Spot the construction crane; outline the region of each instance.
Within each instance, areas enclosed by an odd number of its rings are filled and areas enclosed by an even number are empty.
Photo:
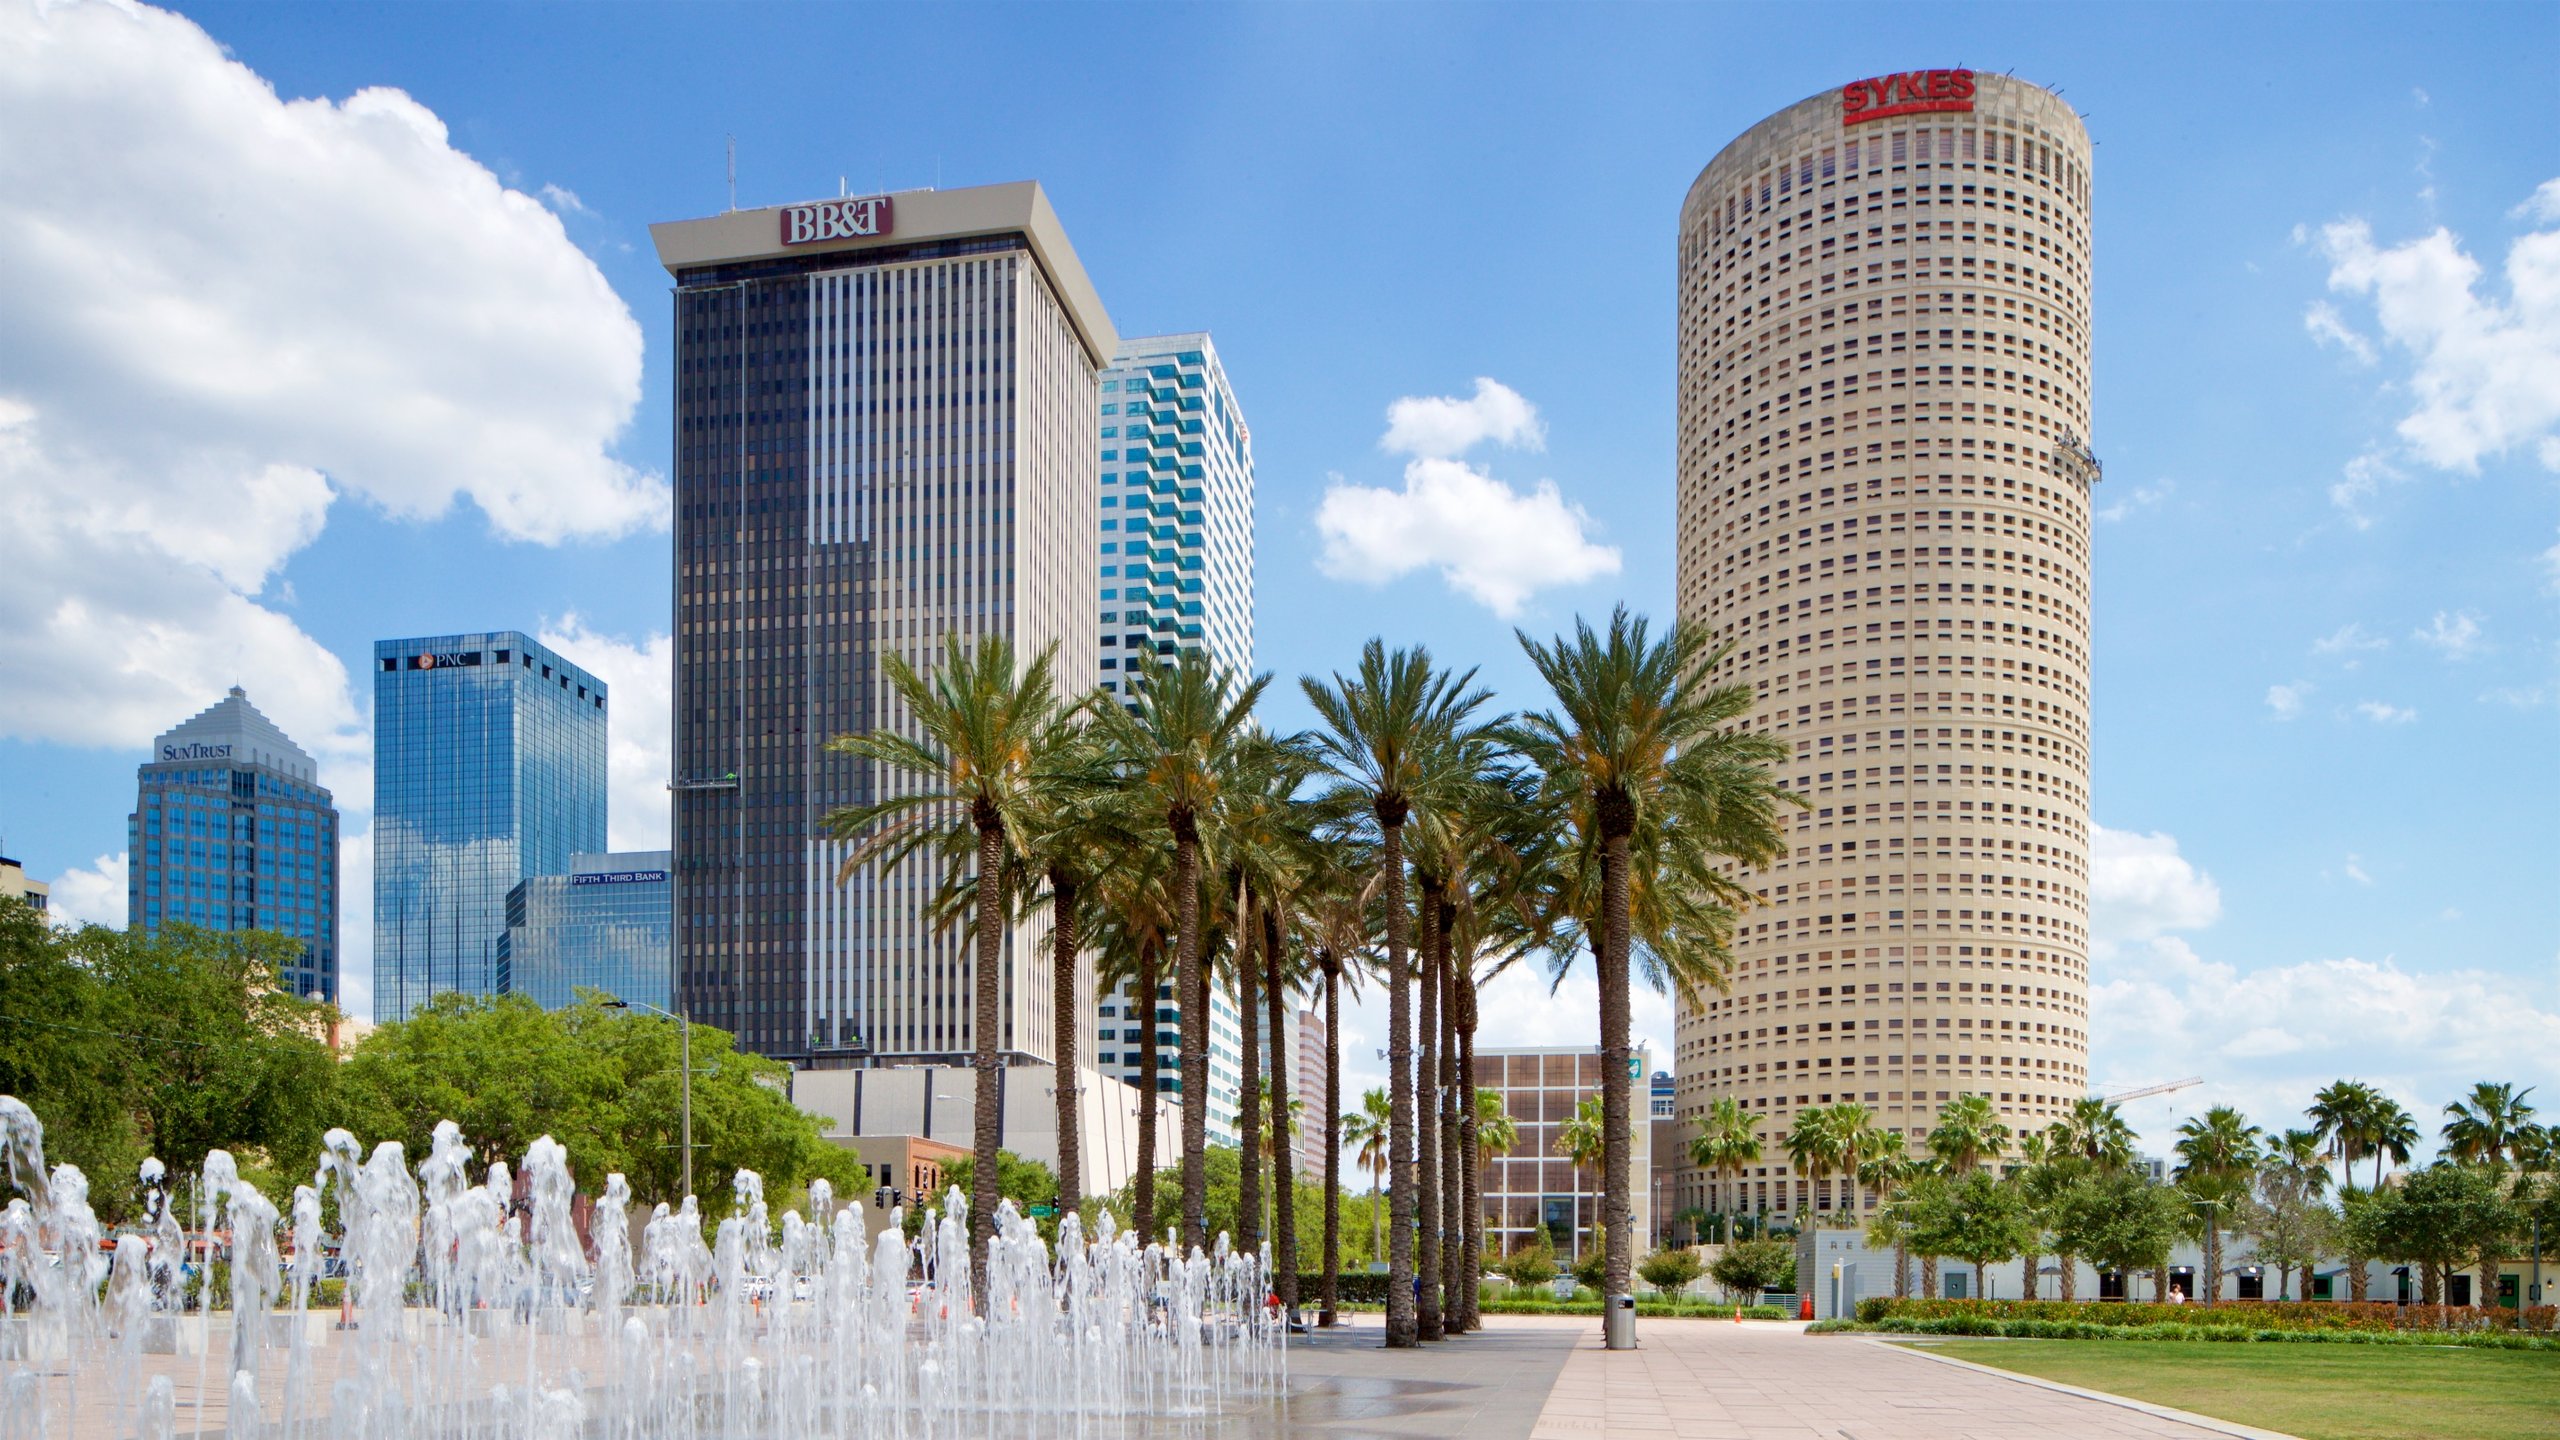
[[[2201,1077],[2189,1077],[2181,1079],[2127,1090],[2118,1093],[2094,1097],[2110,1105],[2177,1091],[2203,1083]]]

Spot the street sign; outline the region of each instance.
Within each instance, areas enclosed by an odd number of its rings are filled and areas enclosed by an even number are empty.
[[[1057,1208],[1054,1204],[1040,1203],[1034,1203],[1028,1207],[1028,1215],[1032,1218],[1053,1218],[1057,1213]]]

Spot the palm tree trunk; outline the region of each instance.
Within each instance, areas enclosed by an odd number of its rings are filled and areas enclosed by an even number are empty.
[[[2038,1274],[2038,1263],[2042,1255],[2034,1248],[2030,1247],[2022,1252],[2021,1297],[2029,1301],[2040,1300],[2040,1288]]]
[[[1420,1230],[1418,1264],[1421,1286],[1418,1301],[1417,1328],[1420,1339],[1431,1342],[1443,1338],[1441,1253],[1442,1249],[1439,1149],[1439,962],[1438,886],[1427,876],[1422,879],[1420,913],[1423,931],[1417,954],[1421,970],[1419,1032],[1421,1048],[1416,1078],[1422,1090],[1417,1111],[1420,1127],[1417,1161]]]
[[[998,1070],[998,1029],[1000,1024],[1004,830],[983,805],[977,820],[977,957],[973,979],[975,1080],[972,1191],[970,1198],[970,1273],[973,1303],[981,1315],[985,1311],[988,1247],[993,1236],[999,1199],[999,1129],[1001,1117],[1001,1077]]]
[[[1598,964],[1604,1133],[1603,1221],[1608,1236],[1604,1258],[1604,1298],[1632,1293],[1632,1186],[1631,1035],[1629,952],[1630,912],[1629,866],[1632,805],[1626,805],[1627,814],[1603,817],[1603,904],[1605,920]]]
[[[1200,928],[1198,835],[1187,823],[1177,823],[1175,878],[1178,932],[1176,993],[1180,1004],[1180,1090],[1182,1107],[1182,1248],[1207,1250],[1210,1243],[1206,1221],[1206,1118],[1209,1101],[1208,1058],[1209,1019],[1204,1001]]]
[[[1387,933],[1389,1009],[1389,1155],[1392,1233],[1389,1255],[1386,1345],[1406,1349],[1418,1344],[1415,1299],[1413,1293],[1415,1200],[1411,1164],[1413,1141],[1412,1004],[1407,949],[1407,902],[1401,829],[1403,814],[1380,814],[1383,833],[1381,875]]]
[[[1895,1258],[1895,1282],[1894,1295],[1897,1300],[1908,1299],[1909,1293],[1910,1259],[1907,1242],[1897,1238],[1894,1248]]]
[[[2497,1303],[2497,1285],[2505,1246],[2494,1244],[2483,1247],[2478,1256],[2479,1278],[2475,1288],[2475,1307],[2485,1310],[2495,1309]]]
[[[2153,1274],[2155,1291],[2154,1296],[2155,1302],[2165,1302],[2171,1282],[2169,1269],[2165,1262],[2155,1266]],[[2130,1300],[2130,1290],[2128,1286],[2127,1300]]]
[[[1339,978],[1328,956],[1324,969],[1327,1050],[1324,1107],[1325,1125],[1323,1275],[1319,1325],[1329,1328],[1336,1323],[1340,1261],[1340,1018]]]
[[[1155,1188],[1156,1174],[1156,1132],[1160,1096],[1158,1090],[1158,952],[1153,942],[1140,942],[1135,990],[1136,1012],[1141,1018],[1138,1087],[1140,1097],[1134,1189],[1133,1222],[1142,1244],[1152,1242],[1162,1235],[1156,1224]]]
[[[1480,1330],[1479,1278],[1484,1272],[1485,1236],[1481,1186],[1482,1140],[1475,1097],[1477,1093],[1474,1038],[1478,1018],[1472,972],[1463,977],[1457,987],[1460,1107],[1462,1260],[1460,1268],[1462,1330]]]
[[[1930,1300],[1937,1300],[1939,1293],[1938,1256],[1925,1255],[1921,1258],[1922,1298]]]
[[[1275,907],[1265,906],[1263,933],[1267,1027],[1271,1045],[1270,1111],[1272,1119],[1275,1258],[1278,1269],[1278,1291],[1284,1317],[1294,1323],[1298,1314],[1298,1260],[1293,1163],[1294,1138],[1289,1131],[1288,1056],[1282,1043],[1288,992],[1283,975],[1280,917]]]
[[[2221,1233],[2217,1224],[2208,1221],[2205,1238],[2204,1257],[2206,1272],[2203,1284],[2203,1301],[2208,1306],[2218,1304],[2221,1287]]]
[[[2056,1257],[2059,1276],[2058,1287],[2060,1299],[2067,1303],[2076,1301],[2076,1256],[2066,1252],[2057,1252]]]
[[[2361,1256],[2349,1256],[2348,1261],[2348,1273],[2351,1302],[2361,1304],[2367,1302],[2369,1291],[2368,1258]]]
[[[1456,981],[1451,932],[1455,908],[1443,900],[1439,923],[1437,972],[1440,994],[1439,1112],[1441,1169],[1442,1273],[1444,1292],[1444,1333],[1462,1333],[1465,1328],[1461,1265],[1464,1249],[1464,1196],[1457,1085]]]
[[[1076,1040],[1079,1025],[1077,908],[1078,888],[1075,878],[1061,869],[1053,869],[1050,876],[1053,901],[1052,1017],[1058,1147],[1058,1210],[1061,1218],[1081,1210],[1081,1091]]]
[[[1260,1029],[1256,953],[1260,901],[1239,875],[1236,923],[1232,931],[1240,1031],[1240,1133],[1238,1210],[1235,1241],[1237,1252],[1251,1256],[1259,1251],[1262,1235],[1262,1128]]]

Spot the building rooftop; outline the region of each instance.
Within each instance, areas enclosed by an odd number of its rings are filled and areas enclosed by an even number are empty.
[[[249,701],[243,688],[234,685],[225,698],[156,738],[149,764],[169,764],[204,761],[263,765],[309,783],[316,783],[316,762]]]
[[[929,241],[1012,234],[1023,236],[1097,369],[1108,364],[1119,343],[1117,333],[1041,186],[1034,180],[947,190],[925,189],[870,196],[823,199],[728,212],[707,218],[657,223],[650,227],[662,265],[674,276],[694,268],[750,260],[907,247]],[[837,218],[848,204],[864,207],[861,223],[870,233],[842,233],[852,225]],[[826,212],[821,223],[813,223],[812,212]]]

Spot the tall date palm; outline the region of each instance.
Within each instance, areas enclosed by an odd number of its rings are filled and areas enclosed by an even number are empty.
[[[1302,689],[1321,724],[1310,738],[1313,754],[1334,777],[1336,805],[1362,804],[1376,827],[1381,905],[1385,914],[1389,1022],[1391,1219],[1386,1342],[1390,1348],[1409,1348],[1421,1340],[1414,1283],[1415,1178],[1409,1165],[1414,1155],[1415,1085],[1404,828],[1416,807],[1436,807],[1466,776],[1474,714],[1490,697],[1472,686],[1474,670],[1455,675],[1436,669],[1423,648],[1388,652],[1381,641],[1367,642],[1355,672],[1324,681],[1302,678]]]
[[[1187,651],[1131,680],[1130,705],[1104,705],[1096,712],[1123,765],[1125,781],[1173,839],[1175,864],[1169,886],[1176,908],[1176,994],[1181,1007],[1180,1090],[1183,1100],[1181,1239],[1184,1248],[1206,1249],[1206,1133],[1209,1019],[1205,999],[1201,897],[1203,828],[1211,819],[1234,749],[1250,731],[1252,711],[1269,683],[1267,674],[1244,681],[1197,652]]]
[[[1696,630],[1676,625],[1657,639],[1643,620],[1619,607],[1602,632],[1579,620],[1574,634],[1543,644],[1521,633],[1519,640],[1552,695],[1555,707],[1521,716],[1511,741],[1537,772],[1542,793],[1564,814],[1599,874],[1598,943],[1593,947],[1599,994],[1603,1103],[1609,1142],[1604,1162],[1604,1223],[1621,1239],[1606,1255],[1606,1293],[1632,1292],[1632,1130],[1631,958],[1639,877],[1633,873],[1641,830],[1664,852],[1716,857],[1755,867],[1775,860],[1783,849],[1777,810],[1787,798],[1773,772],[1787,754],[1779,740],[1740,728],[1756,701],[1749,685],[1714,685],[1706,678],[1716,662]],[[1738,909],[1752,897],[1727,879],[1716,898]],[[1691,885],[1724,879],[1712,867],[1696,866]]]
[[[838,737],[827,748],[866,760],[906,781],[877,787],[896,794],[830,812],[824,826],[837,838],[859,839],[839,868],[839,885],[872,860],[891,866],[929,847],[952,843],[963,829],[975,845],[977,876],[1000,879],[977,887],[972,1037],[976,1070],[970,1236],[972,1273],[983,1275],[997,1207],[1004,887],[1001,883],[1014,837],[1035,827],[1058,747],[1069,738],[1051,676],[1052,648],[1019,666],[1011,646],[1000,636],[981,636],[972,649],[950,635],[939,666],[925,677],[894,652],[883,657],[884,674],[910,725]]]

